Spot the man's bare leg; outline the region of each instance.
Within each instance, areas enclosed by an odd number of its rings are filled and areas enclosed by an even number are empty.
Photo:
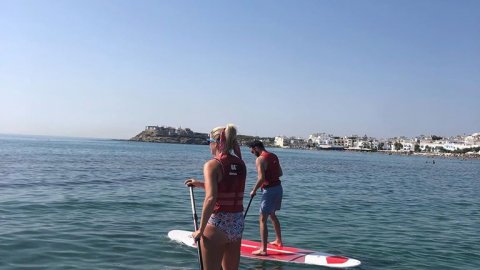
[[[274,211],[271,215],[270,213],[270,218],[273,224],[276,235],[276,237],[275,241],[270,242],[270,244],[278,246],[283,246],[283,242],[282,240],[280,223]]]
[[[268,218],[268,214],[265,214],[261,213],[259,219],[260,231],[261,241],[261,245],[260,249],[257,250],[252,252],[253,255],[266,256],[267,254],[267,245],[268,233],[267,222]]]

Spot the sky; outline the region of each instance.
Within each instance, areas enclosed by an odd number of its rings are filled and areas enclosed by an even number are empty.
[[[313,133],[323,132],[339,136],[365,135],[379,138],[426,135],[451,136],[480,132],[480,1],[472,0],[385,0],[215,1],[128,1],[114,0],[50,1],[0,0],[0,133],[124,139],[133,137],[149,125],[180,127],[207,133],[213,128],[231,123],[236,125],[240,134],[258,136],[307,136]]]

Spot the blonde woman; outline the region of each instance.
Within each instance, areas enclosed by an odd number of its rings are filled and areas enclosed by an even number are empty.
[[[246,177],[246,166],[242,159],[237,140],[237,128],[229,123],[226,127],[218,127],[212,130],[208,140],[213,158],[205,163],[203,169],[204,181],[191,178],[186,180],[185,185],[205,188],[205,196],[199,229],[193,233],[193,237],[200,240],[204,269],[209,270],[221,269],[226,270],[235,270],[239,268],[241,240],[244,226],[243,209],[243,200]]]

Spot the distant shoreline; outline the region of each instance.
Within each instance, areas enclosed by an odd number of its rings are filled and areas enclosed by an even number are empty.
[[[432,158],[438,158],[453,159],[470,160],[474,159],[475,160],[480,160],[480,155],[476,154],[469,154],[447,153],[429,153],[409,152],[405,152],[389,151],[386,150],[382,151],[376,151],[379,153],[390,155],[394,154],[395,155],[416,156]]]
[[[480,160],[480,155],[476,154],[471,155],[467,154],[449,153],[426,153],[412,152],[392,151],[388,150],[368,151],[351,150],[347,149],[339,150],[312,149],[300,148],[285,148],[273,146],[268,146],[272,148],[285,149],[299,150],[318,151],[331,151],[352,152],[373,153],[377,153],[387,155],[393,155],[414,156],[432,158],[456,159],[463,160]],[[124,139],[112,139],[110,140],[117,141],[135,142],[148,143],[176,144],[186,144],[179,142],[145,141],[138,140]],[[193,145],[206,145],[204,144],[190,144]]]
[[[389,150],[367,151],[362,151],[345,149],[343,150],[317,150],[320,151],[339,151],[352,152],[373,153],[377,153],[387,155],[393,155],[414,156],[432,158],[458,159],[465,160],[480,160],[480,155],[478,154],[470,154],[448,153],[435,153],[415,152],[393,151]]]

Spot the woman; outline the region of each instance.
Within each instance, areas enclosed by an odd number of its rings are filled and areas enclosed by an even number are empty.
[[[217,127],[211,131],[209,141],[211,153],[213,158],[205,163],[203,168],[204,182],[192,178],[185,181],[185,185],[204,188],[206,193],[204,201],[199,229],[192,234],[195,239],[200,239],[204,270],[215,270],[220,269],[227,270],[239,268],[241,240],[244,226],[243,209],[243,200],[246,177],[246,167],[241,158],[241,154],[236,137],[237,131],[235,126],[229,124],[225,127]]]

